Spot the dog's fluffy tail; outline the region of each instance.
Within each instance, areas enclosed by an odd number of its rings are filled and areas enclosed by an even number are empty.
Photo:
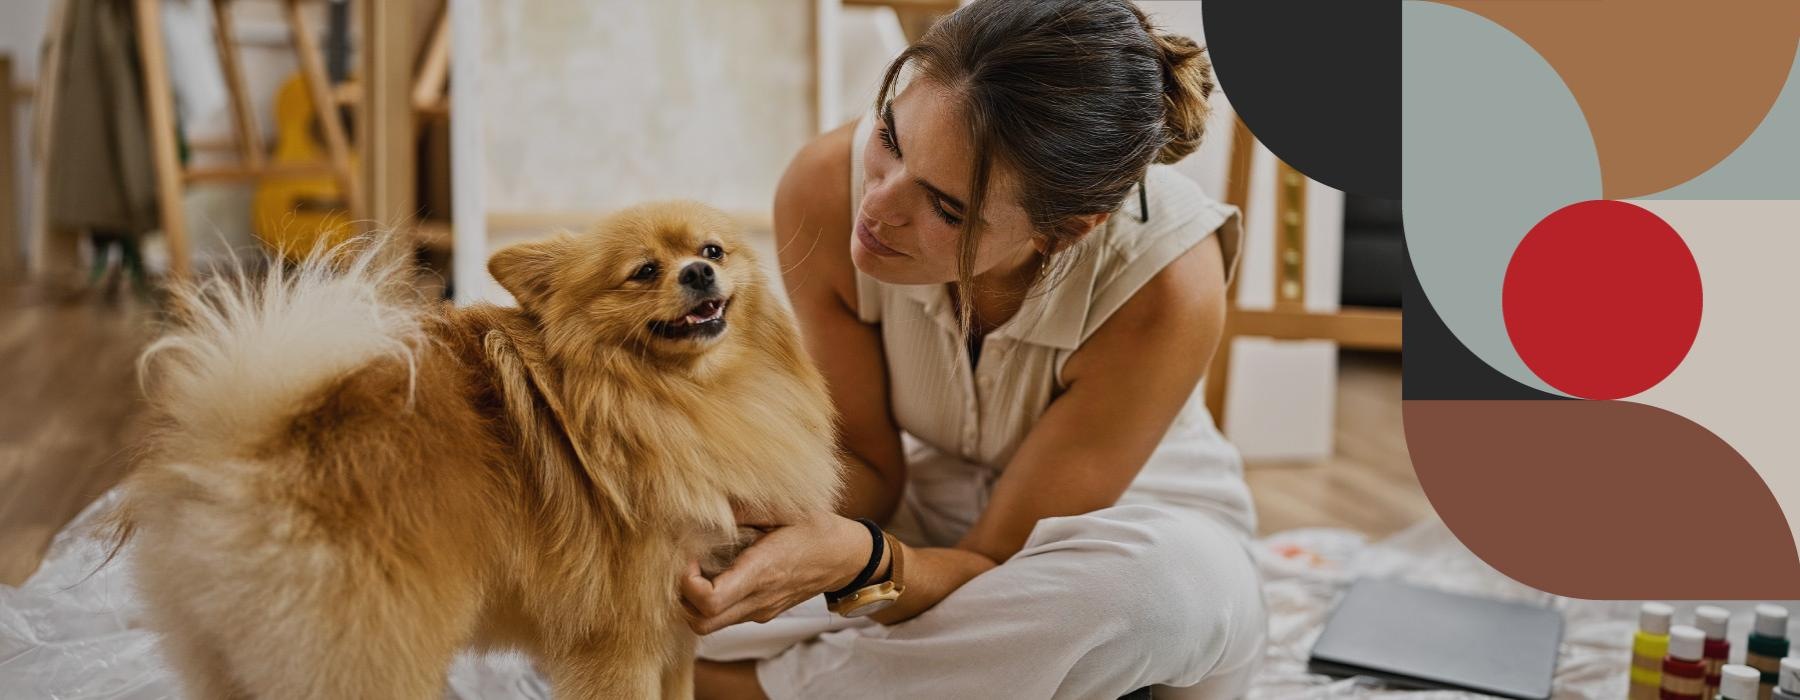
[[[168,432],[221,457],[241,451],[281,431],[307,396],[349,372],[382,357],[399,358],[412,370],[422,333],[417,295],[407,286],[410,263],[392,234],[373,234],[331,247],[318,247],[295,267],[272,260],[259,280],[238,270],[174,291],[175,324],[139,357],[139,375]]]

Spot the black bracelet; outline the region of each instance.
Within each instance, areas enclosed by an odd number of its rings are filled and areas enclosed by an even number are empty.
[[[885,545],[885,538],[877,524],[866,518],[855,519],[868,529],[872,538],[872,549],[870,559],[855,579],[844,587],[824,594],[828,602],[833,602],[867,585],[869,580],[874,574],[884,553]]]

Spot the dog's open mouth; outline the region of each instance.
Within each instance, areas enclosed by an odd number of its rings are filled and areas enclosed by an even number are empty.
[[[724,298],[712,298],[699,303],[682,316],[672,320],[658,320],[650,322],[649,326],[651,331],[666,339],[706,338],[715,336],[722,332],[726,326],[724,315],[731,300]]]

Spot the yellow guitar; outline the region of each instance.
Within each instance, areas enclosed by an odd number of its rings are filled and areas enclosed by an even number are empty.
[[[336,178],[330,174],[325,146],[321,142],[311,97],[302,76],[296,75],[286,81],[277,92],[274,113],[278,137],[270,163],[275,166],[304,164],[321,166],[317,175],[303,174],[268,175],[262,178],[253,200],[252,213],[257,235],[272,249],[280,251],[290,259],[299,259],[320,242],[330,246],[352,235],[347,201]]]

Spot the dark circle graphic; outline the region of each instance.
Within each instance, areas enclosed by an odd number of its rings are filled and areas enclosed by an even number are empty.
[[[1222,1],[1201,4],[1207,42],[1221,88],[1252,133],[1278,157],[1320,183],[1342,191],[1388,199],[1400,199],[1400,127],[1400,2],[1303,2],[1299,0],[1257,0],[1233,2]]]

